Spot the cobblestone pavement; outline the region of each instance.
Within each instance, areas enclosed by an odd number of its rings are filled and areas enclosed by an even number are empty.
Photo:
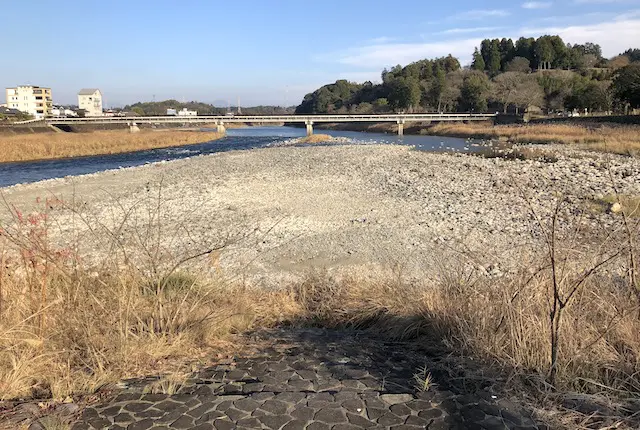
[[[381,429],[535,429],[547,427],[536,423],[524,409],[483,389],[475,393],[465,393],[439,380],[433,381],[425,392],[421,376],[430,373],[425,357],[408,344],[381,341],[355,332],[287,329],[257,333],[251,339],[258,347],[255,353],[204,369],[193,375],[173,394],[149,393],[149,386],[155,379],[128,381],[128,386],[108,403],[87,408],[83,411],[79,421],[73,424],[72,430],[112,428],[136,430],[149,429],[274,429],[343,430],[360,428]]]

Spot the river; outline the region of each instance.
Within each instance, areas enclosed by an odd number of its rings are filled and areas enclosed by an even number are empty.
[[[299,127],[248,127],[228,130],[225,138],[218,140],[200,144],[119,154],[81,157],[76,158],[0,164],[0,187],[49,179],[93,173],[106,170],[143,165],[149,163],[190,157],[233,150],[240,150],[267,147],[279,141],[304,136],[305,130]],[[464,139],[433,136],[417,136],[411,135],[399,136],[388,134],[342,131],[322,130],[317,132],[337,137],[345,137],[353,140],[357,143],[401,144],[415,146],[417,150],[434,151],[474,152],[480,148],[469,145]]]

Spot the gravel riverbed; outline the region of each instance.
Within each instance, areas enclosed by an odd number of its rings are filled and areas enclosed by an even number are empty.
[[[316,268],[366,270],[373,268],[400,268],[409,276],[427,276],[425,261],[432,261],[446,249],[473,254],[473,264],[498,274],[516,265],[514,250],[525,248],[540,238],[530,206],[543,218],[552,213],[557,196],[565,196],[568,203],[562,214],[567,220],[579,213],[588,227],[596,230],[620,221],[598,201],[617,191],[626,195],[640,195],[640,164],[639,159],[590,153],[560,155],[557,162],[508,160],[459,154],[427,153],[396,145],[335,145],[331,146],[287,146],[216,154],[0,189],[7,203],[29,212],[39,207],[35,200],[55,196],[75,208],[74,213],[55,209],[55,237],[64,244],[79,243],[80,252],[98,261],[106,251],[104,226],[115,232],[131,247],[149,246],[141,231],[150,236],[148,218],[161,226],[159,253],[168,258],[190,255],[222,241],[232,242],[206,266],[269,285]],[[523,194],[529,197],[532,205],[527,204]],[[6,221],[6,207],[0,213]]]

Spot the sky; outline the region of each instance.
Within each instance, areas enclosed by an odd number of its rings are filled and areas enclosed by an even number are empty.
[[[24,84],[51,87],[55,104],[75,104],[80,88],[101,88],[106,107],[118,107],[139,101],[172,99],[234,105],[297,105],[305,94],[338,79],[380,81],[380,72],[385,67],[451,54],[468,64],[474,48],[483,39],[558,34],[568,43],[599,42],[606,57],[612,57],[631,47],[640,48],[640,0],[443,1],[409,0],[322,0],[112,0],[18,1],[0,0],[4,39],[0,53],[0,86],[9,87]]]

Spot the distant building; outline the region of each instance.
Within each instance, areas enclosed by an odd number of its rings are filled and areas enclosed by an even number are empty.
[[[90,88],[92,89],[82,89],[78,94],[78,105],[79,109],[83,109],[85,112],[85,116],[90,117],[95,117],[103,115],[102,101],[102,95],[99,89]]]
[[[15,117],[22,113],[17,109],[13,108],[9,108],[2,106],[0,106],[0,116],[5,117]]]
[[[189,110],[187,108],[184,108],[176,113],[179,116],[197,116],[197,111]]]
[[[74,110],[66,108],[62,106],[54,106],[51,110],[51,116],[56,117],[76,117],[79,115]]]
[[[52,108],[52,98],[51,89],[37,86],[20,86],[12,88],[6,88],[6,104],[8,108],[15,109],[33,116],[37,119],[43,118],[50,115],[50,111]]]
[[[167,110],[166,115],[171,116],[176,116],[177,114],[177,110],[175,109],[170,108],[168,109]]]

